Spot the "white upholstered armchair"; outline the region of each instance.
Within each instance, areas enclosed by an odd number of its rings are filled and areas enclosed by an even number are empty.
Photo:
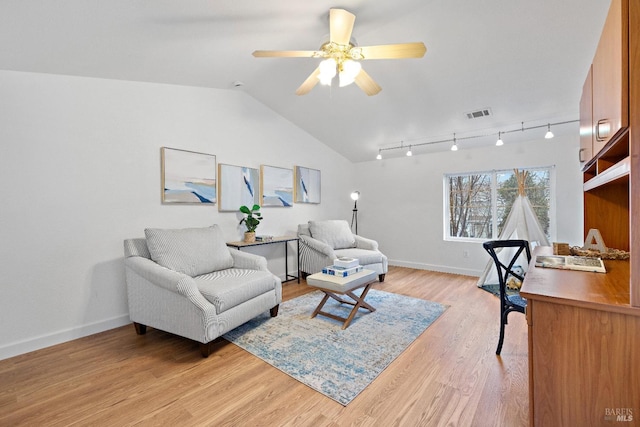
[[[334,260],[340,257],[357,258],[364,268],[375,271],[378,275],[379,281],[383,282],[388,269],[387,257],[378,250],[378,243],[372,239],[368,239],[352,233],[348,223],[344,220],[327,220],[323,221],[310,221],[306,224],[298,224],[298,236],[300,240],[300,270],[303,276],[320,272],[324,267],[332,265]]]
[[[229,250],[217,225],[211,227],[167,230],[159,229],[145,229],[146,238],[128,239],[124,241],[125,267],[130,317],[138,334],[143,336],[148,326],[198,341],[203,357],[210,355],[211,343],[218,337],[268,310],[276,317],[282,297],[281,279],[267,271],[266,258],[243,252]]]

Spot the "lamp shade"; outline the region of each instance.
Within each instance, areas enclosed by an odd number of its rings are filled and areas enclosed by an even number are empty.
[[[335,76],[337,72],[336,68],[337,64],[334,58],[328,58],[320,63],[319,68],[320,72],[318,76],[321,84],[326,85],[330,85],[332,80]]]
[[[355,191],[350,194],[352,200],[357,201],[359,199],[360,193],[359,191]]]
[[[343,87],[353,83],[356,77],[360,72],[362,67],[360,63],[356,61],[350,60],[344,60],[341,65],[341,70],[339,74],[339,86]]]

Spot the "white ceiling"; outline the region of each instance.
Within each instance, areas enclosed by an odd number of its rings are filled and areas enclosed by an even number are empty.
[[[0,69],[208,87],[244,91],[354,162],[372,160],[380,149],[452,138],[455,131],[461,147],[493,143],[496,137],[463,139],[472,136],[536,125],[577,119],[581,88],[593,56],[610,0],[343,0],[338,4],[329,1],[247,0],[0,0]],[[317,66],[318,58],[253,58],[253,50],[316,50],[328,33],[328,8],[342,7],[357,15],[353,35],[361,46],[423,41],[428,51],[422,59],[376,60],[362,62],[365,69],[384,89],[370,98],[353,85],[345,88],[316,86],[309,95],[299,97],[293,92]],[[489,107],[492,117],[468,120],[463,113]],[[416,154],[433,149],[449,149],[450,142],[413,149]],[[401,154],[398,150],[384,152],[387,157]],[[518,133],[505,136],[505,144]],[[240,88],[233,88],[236,81],[244,83]],[[553,130],[562,133],[561,125]]]

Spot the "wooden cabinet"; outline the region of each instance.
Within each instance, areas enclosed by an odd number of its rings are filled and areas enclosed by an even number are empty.
[[[593,155],[597,154],[620,130],[628,126],[628,33],[629,29],[628,20],[628,0],[613,0],[610,7],[592,65],[593,81]]]
[[[592,87],[592,67],[591,65],[583,86],[582,95],[580,101],[580,147],[579,158],[580,162],[584,162],[593,158],[593,121],[592,100],[593,96]]]
[[[584,183],[584,213],[585,233],[591,228],[598,228],[608,246],[631,251],[629,261],[605,261],[606,274],[537,268],[531,264],[520,293],[528,300],[526,316],[529,329],[529,354],[530,424],[534,426],[566,426],[636,425],[640,419],[640,289],[640,152],[640,2],[635,0],[613,0],[592,68],[593,156],[583,167]],[[607,119],[611,125],[608,138],[596,142],[596,136],[603,138],[605,129],[602,119]],[[587,82],[581,103],[581,114],[589,111],[582,105],[589,96]],[[534,250],[534,255],[551,253],[551,248],[541,247]],[[618,17],[620,25],[618,30],[610,31]],[[606,72],[610,73],[605,83],[599,81]],[[616,53],[617,46],[628,47]]]
[[[594,157],[583,166],[584,186],[584,234],[594,227],[600,231],[607,246],[632,252],[630,280],[627,284],[631,298],[631,306],[640,307],[640,261],[634,261],[633,255],[640,253],[640,224],[634,225],[634,217],[640,213],[640,189],[632,184],[640,181],[640,119],[637,115],[640,111],[640,57],[638,52],[640,48],[640,5],[637,1],[613,0],[609,11],[591,70],[592,75],[593,149]],[[613,124],[615,130],[606,143],[596,140],[603,135],[603,117]],[[588,83],[584,83],[586,90],[582,101],[586,104],[588,96]],[[587,117],[588,109],[581,104],[581,112]],[[606,83],[598,82],[598,77],[607,76]],[[599,131],[597,122],[601,123]]]
[[[629,125],[628,89],[629,75],[628,63],[629,53],[629,27],[628,16],[629,0],[612,0],[611,4],[593,61],[590,71],[584,84],[580,106],[580,128],[581,138],[580,161],[588,161],[606,146],[608,142],[618,137],[620,132]]]
[[[637,424],[640,416],[640,360],[640,308],[630,307],[628,290],[625,284],[629,279],[629,261],[605,261],[607,274],[530,267],[521,290],[528,302],[526,315],[529,329],[529,351],[530,425],[535,426],[588,426],[617,425],[619,421],[632,421]],[[538,247],[534,252],[534,259],[537,254],[549,254],[553,251],[548,247]],[[626,419],[617,417],[622,414],[627,415]]]

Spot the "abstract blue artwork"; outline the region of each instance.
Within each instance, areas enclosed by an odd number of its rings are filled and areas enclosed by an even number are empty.
[[[321,175],[320,170],[312,169],[300,166],[295,166],[294,170],[295,174],[295,203],[308,203],[319,204],[321,200]]]
[[[162,163],[162,203],[215,204],[217,200],[216,181],[216,156],[208,154],[170,148],[162,147],[161,151]]]
[[[261,165],[261,206],[265,207],[269,206],[274,207],[291,207],[293,204],[293,170],[289,169],[264,165]]]
[[[219,211],[237,211],[241,205],[252,206],[260,203],[259,187],[260,179],[259,169],[253,168],[223,164],[219,164],[218,167],[219,192],[218,197],[218,207]]]

